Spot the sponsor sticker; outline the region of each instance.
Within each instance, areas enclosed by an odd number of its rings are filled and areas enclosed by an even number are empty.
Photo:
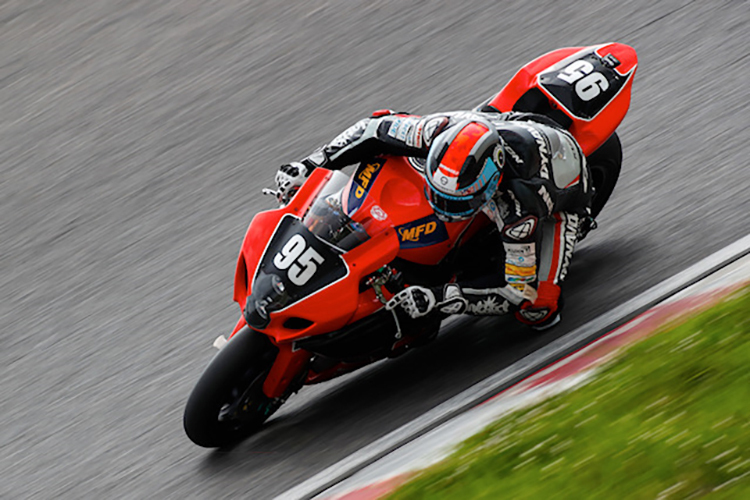
[[[536,266],[522,266],[510,264],[506,264],[505,269],[506,274],[518,276],[536,276]]]
[[[454,283],[450,283],[445,286],[444,291],[444,299],[439,305],[439,311],[448,314],[459,314],[464,312],[467,305],[467,301],[461,292],[460,286]]]
[[[501,229],[504,225],[503,219],[507,217],[510,212],[507,204],[502,200],[491,200],[482,208],[482,212],[486,215]]]
[[[551,213],[553,212],[554,204],[550,195],[545,186],[540,186],[538,193],[541,197],[547,207],[549,212]]]
[[[371,216],[375,219],[379,221],[383,221],[388,217],[387,215],[381,207],[377,205],[375,205],[371,208],[370,212]]]
[[[535,127],[527,123],[519,122],[517,124],[529,132],[536,142],[539,151],[540,161],[540,166],[539,175],[544,179],[549,179],[549,166],[550,150],[547,139],[542,133],[542,132]]]
[[[403,119],[399,118],[393,120],[387,133],[387,135],[394,138],[398,136],[397,135]]]
[[[418,118],[414,117],[406,117],[404,118],[398,118],[393,121],[390,126],[387,135],[406,144],[411,146],[414,141],[415,131]]]
[[[506,243],[505,242],[504,247],[506,254],[506,265],[513,265],[521,267],[527,267],[536,266],[536,254],[535,243],[522,244]]]
[[[506,282],[512,286],[521,290],[524,288],[520,286],[522,285],[529,284],[534,282],[536,277],[534,276],[526,277],[528,276],[515,276],[506,274],[505,276]]]
[[[442,186],[447,190],[455,190],[457,183],[457,176],[448,176],[444,173],[442,169],[438,169],[435,173],[434,177],[435,181]]]
[[[402,142],[407,142],[407,137],[412,128],[412,126],[408,121],[404,120],[398,129],[395,138]]]
[[[431,215],[424,218],[396,227],[396,229],[399,239],[400,247],[404,249],[417,248],[434,245],[447,240],[448,236],[447,230],[444,223],[438,219],[435,215]]]
[[[410,126],[409,129],[405,142],[406,142],[407,146],[414,147],[415,147],[416,126]]]
[[[524,162],[520,156],[518,155],[516,151],[512,149],[509,145],[506,144],[504,149],[517,165],[523,164]]]
[[[508,190],[507,193],[508,197],[510,198],[513,203],[514,213],[515,211],[516,216],[520,218],[522,215],[522,208],[520,203],[516,197],[513,191]]]
[[[422,136],[424,125],[424,121],[420,120],[414,128],[413,143],[409,144],[412,147],[421,148],[422,144]]]
[[[576,243],[580,219],[576,214],[568,213],[563,215],[565,219],[564,222],[564,240],[563,259],[561,269],[559,275],[559,280],[564,280],[566,276],[573,254]]]
[[[444,117],[438,117],[427,120],[425,124],[423,130],[423,139],[425,146],[429,146],[434,138],[439,125],[440,125],[448,120]]]
[[[519,314],[527,320],[532,322],[536,322],[541,320],[550,313],[548,309],[532,310],[525,309],[519,311]]]
[[[322,149],[318,149],[310,155],[307,159],[313,164],[318,167],[323,166],[327,162],[327,158],[325,153]]]
[[[530,216],[506,228],[504,232],[507,237],[517,240],[523,240],[528,238],[533,234],[537,224],[536,217]]]
[[[382,168],[384,161],[380,158],[367,161],[361,163],[355,172],[352,178],[347,201],[347,213],[350,215],[361,206],[367,194],[376,180]]]
[[[508,313],[510,305],[508,301],[502,299],[498,300],[498,297],[490,296],[485,299],[476,303],[469,303],[467,307],[467,312],[474,315],[502,315]]]

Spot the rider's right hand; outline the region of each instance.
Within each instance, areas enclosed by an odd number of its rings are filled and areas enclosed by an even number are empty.
[[[277,186],[276,195],[278,202],[282,205],[286,205],[302,185],[309,173],[307,167],[303,164],[299,162],[293,162],[281,166],[275,176],[275,181]]]

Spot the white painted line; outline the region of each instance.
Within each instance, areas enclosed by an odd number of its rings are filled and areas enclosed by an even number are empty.
[[[660,283],[632,299],[534,352],[464,391],[383,437],[377,440],[275,498],[281,500],[311,499],[391,452],[425,434],[536,371],[583,346],[610,330],[623,324],[658,303],[677,293],[721,268],[750,253],[750,234],[734,243],[700,261],[684,271]]]
[[[315,500],[333,500],[373,484],[388,480],[395,476],[427,468],[450,454],[458,444],[474,435],[504,415],[545,400],[556,394],[575,388],[590,378],[591,370],[573,376],[501,398],[493,399],[453,418],[412,441],[321,493]]]

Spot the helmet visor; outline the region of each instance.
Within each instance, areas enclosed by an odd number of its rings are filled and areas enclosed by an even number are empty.
[[[485,165],[490,167],[488,174],[494,170],[494,173],[489,175],[489,181],[478,179],[477,184],[481,182],[485,184],[479,190],[470,194],[461,196],[442,192],[435,187],[427,176],[427,185],[425,192],[428,201],[435,212],[442,220],[464,220],[470,218],[476,213],[489,201],[496,191],[502,175],[494,162],[489,158]],[[479,178],[488,179],[483,176]]]
[[[431,206],[438,216],[445,220],[464,220],[470,218],[484,206],[488,199],[483,194],[458,197],[441,193],[429,187],[425,188],[426,196]]]

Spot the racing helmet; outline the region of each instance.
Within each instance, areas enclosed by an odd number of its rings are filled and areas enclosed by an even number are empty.
[[[434,140],[429,150],[425,172],[427,183],[425,191],[429,202],[439,219],[448,222],[453,222],[468,219],[475,215],[494,195],[502,178],[502,170],[504,162],[504,144],[494,126],[488,122],[476,119],[461,121],[442,132]]]

